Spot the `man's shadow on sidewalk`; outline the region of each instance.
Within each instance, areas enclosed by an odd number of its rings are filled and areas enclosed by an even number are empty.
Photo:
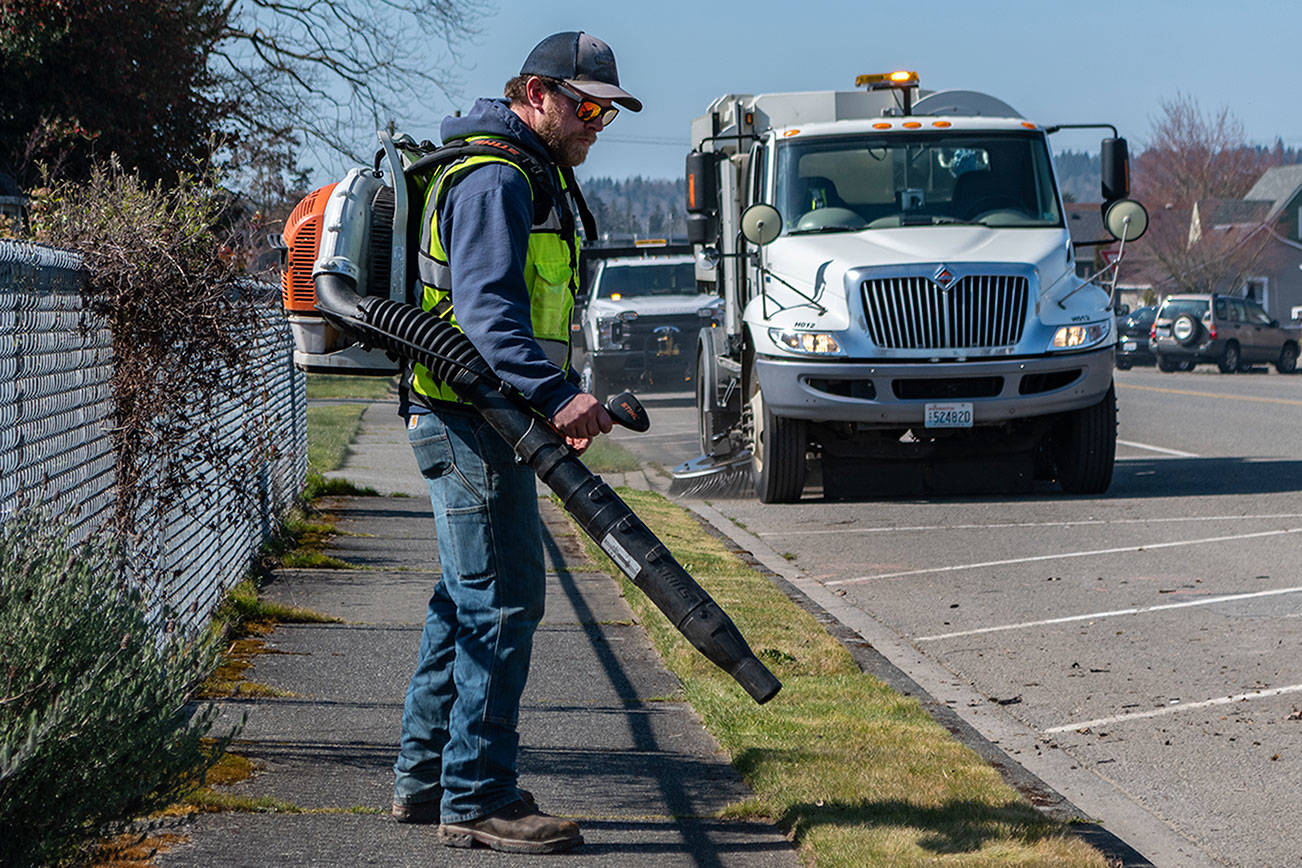
[[[596,856],[615,852],[628,853],[683,852],[691,854],[696,866],[723,866],[722,853],[779,849],[790,852],[790,846],[770,839],[745,845],[720,845],[710,833],[726,826],[720,821],[689,818],[697,801],[688,782],[719,778],[720,765],[673,755],[674,748],[660,745],[646,708],[633,704],[617,713],[633,737],[634,750],[613,753],[605,750],[521,750],[531,766],[535,760],[549,774],[559,774],[578,780],[599,775],[622,781],[634,777],[652,781],[674,816],[688,815],[670,826],[681,838],[681,844],[643,843],[628,845],[585,844],[577,854]],[[629,675],[611,649],[596,618],[574,580],[556,540],[549,531],[543,534],[546,554],[611,687],[625,700],[640,699]],[[634,831],[641,830],[641,836],[648,836],[656,829],[667,829],[664,822],[613,819],[584,821],[584,827]],[[726,828],[732,837],[740,833],[774,835],[774,828],[765,823],[727,823]]]

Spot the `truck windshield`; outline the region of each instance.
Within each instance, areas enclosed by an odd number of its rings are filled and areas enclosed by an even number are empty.
[[[595,291],[595,297],[613,299],[668,295],[693,295],[698,293],[694,264],[690,262],[650,265],[608,265],[603,269]]]
[[[775,204],[783,216],[786,233],[837,231],[971,223],[995,227],[1059,227],[1062,223],[1047,147],[1041,134],[991,133],[947,133],[799,139],[779,142]]]

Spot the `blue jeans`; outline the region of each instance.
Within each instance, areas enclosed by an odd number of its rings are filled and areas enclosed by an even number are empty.
[[[431,496],[442,574],[429,602],[416,668],[405,698],[400,752],[395,767],[395,801],[413,805],[435,799],[442,786],[441,818],[445,822],[462,822],[486,815],[520,798],[516,778],[518,707],[528,674],[534,632],[544,612],[545,574],[535,478],[529,467],[516,462],[513,451],[478,414],[451,411],[414,416],[407,433]]]

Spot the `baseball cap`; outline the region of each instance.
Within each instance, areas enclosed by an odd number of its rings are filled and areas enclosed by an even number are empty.
[[[534,75],[558,79],[587,95],[601,99],[609,99],[632,111],[640,111],[643,103],[620,87],[613,51],[606,42],[583,32],[568,31],[554,34],[545,38],[537,44],[526,59],[520,71],[520,75]]]

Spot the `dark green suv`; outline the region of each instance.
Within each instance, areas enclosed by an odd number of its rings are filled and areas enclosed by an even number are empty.
[[[1256,300],[1218,294],[1181,294],[1168,296],[1162,302],[1151,330],[1149,343],[1161,371],[1191,370],[1197,363],[1215,363],[1223,374],[1246,370],[1255,364],[1273,363],[1280,373],[1292,373],[1296,370],[1299,352],[1299,326],[1282,324],[1271,318]]]

